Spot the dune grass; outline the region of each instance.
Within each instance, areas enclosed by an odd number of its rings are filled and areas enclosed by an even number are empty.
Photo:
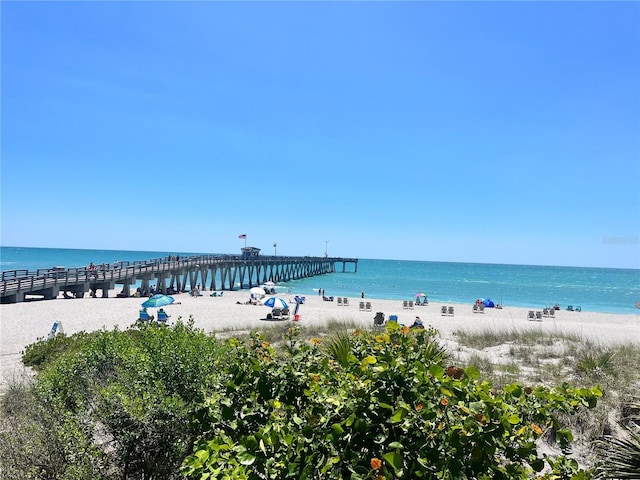
[[[463,364],[476,366],[483,376],[497,387],[513,382],[558,385],[566,381],[580,388],[599,384],[605,393],[595,409],[580,414],[568,420],[574,430],[584,438],[585,444],[615,430],[617,422],[625,421],[624,405],[634,398],[640,388],[640,345],[631,343],[612,346],[604,346],[585,339],[579,335],[562,332],[545,332],[539,329],[527,330],[502,330],[488,329],[481,331],[457,331],[455,337],[459,343],[458,358]],[[495,349],[502,347],[503,357],[496,358]]]

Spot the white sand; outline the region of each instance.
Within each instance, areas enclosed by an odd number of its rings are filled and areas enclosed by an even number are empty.
[[[327,302],[317,295],[306,295],[306,303],[300,306],[300,326],[318,324],[331,320],[353,321],[368,329],[373,323],[373,317],[377,311],[397,315],[400,323],[411,324],[417,314],[427,324],[436,327],[445,341],[449,342],[455,338],[454,332],[460,330],[521,330],[530,328],[578,334],[599,344],[640,343],[640,315],[603,314],[599,313],[556,311],[555,318],[544,318],[542,322],[527,321],[527,310],[543,310],[534,306],[529,309],[506,307],[502,309],[486,309],[484,314],[473,313],[471,305],[454,305],[455,316],[440,316],[441,303],[415,307],[411,310],[403,309],[401,301],[369,299],[373,311],[359,311],[360,298],[349,298],[349,306],[338,306],[337,302]],[[0,305],[0,392],[13,380],[29,373],[21,364],[21,354],[26,346],[48,335],[54,322],[60,322],[65,334],[114,328],[126,329],[134,324],[143,298],[116,298],[113,290],[108,299],[96,298],[40,300]],[[262,329],[278,323],[263,320],[270,311],[269,307],[237,304],[249,300],[249,291],[224,292],[223,297],[211,297],[209,292],[203,292],[203,296],[194,298],[186,294],[173,295],[177,302],[164,308],[171,315],[170,324],[181,317],[186,321],[192,314],[196,327],[208,332],[234,329],[241,330]],[[295,293],[279,295],[294,305]],[[148,309],[153,315],[157,309]]]

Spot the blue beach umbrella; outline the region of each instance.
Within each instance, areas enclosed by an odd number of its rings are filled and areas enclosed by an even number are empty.
[[[267,298],[262,302],[265,306],[273,308],[279,308],[284,309],[288,308],[288,304],[287,303],[284,299],[277,297],[272,296]]]
[[[156,294],[149,298],[149,299],[142,303],[142,306],[146,308],[154,308],[161,307],[172,304],[175,300],[173,297],[162,294]]]

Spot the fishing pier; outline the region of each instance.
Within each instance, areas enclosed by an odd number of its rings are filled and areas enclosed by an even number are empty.
[[[107,298],[109,291],[121,285],[122,289],[118,296],[131,297],[131,287],[140,284],[136,292],[146,296],[152,290],[164,292],[184,292],[201,285],[203,289],[216,290],[233,290],[253,287],[269,282],[279,283],[337,272],[357,272],[358,260],[354,258],[320,257],[256,256],[249,259],[230,255],[204,255],[185,257],[174,256],[144,261],[124,261],[113,264],[102,264],[94,267],[38,269],[35,273],[25,270],[3,271],[0,287],[0,303],[16,303],[24,301],[29,296],[37,296],[47,299],[57,298],[61,293],[68,298],[82,298],[87,292],[96,297],[99,290],[102,298]]]

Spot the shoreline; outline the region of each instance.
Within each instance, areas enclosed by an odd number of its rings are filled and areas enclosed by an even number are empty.
[[[578,335],[597,344],[610,345],[640,343],[640,315],[611,313],[556,311],[554,318],[542,318],[542,322],[527,320],[529,310],[542,311],[542,307],[519,307],[505,306],[501,309],[486,308],[484,313],[473,313],[472,304],[433,302],[426,306],[416,306],[412,309],[403,308],[402,300],[348,297],[349,305],[338,305],[337,298],[332,302],[324,301],[320,295],[305,295],[307,301],[299,307],[300,321],[268,321],[264,320],[271,309],[261,305],[245,305],[250,296],[249,290],[224,291],[223,296],[212,297],[210,291],[203,291],[201,297],[193,297],[186,293],[174,295],[175,303],[164,308],[171,317],[168,323],[173,324],[180,316],[185,323],[192,315],[194,319],[194,326],[208,333],[227,331],[242,331],[262,329],[285,323],[302,327],[325,324],[330,321],[351,322],[364,329],[373,327],[373,318],[380,310],[387,317],[397,314],[399,323],[410,325],[418,315],[423,322],[439,330],[441,339],[446,343],[455,342],[456,331],[512,330],[539,329],[546,332],[559,332]],[[48,336],[54,322],[58,322],[65,334],[70,335],[82,331],[110,330],[115,327],[124,330],[135,324],[141,304],[146,298],[116,298],[116,290],[111,290],[108,298],[91,297],[66,299],[61,296],[53,300],[34,300],[20,303],[0,305],[0,394],[12,380],[30,375],[21,362],[22,351],[28,345]],[[295,291],[277,294],[290,304],[293,313]],[[442,305],[454,307],[454,316],[441,316]],[[359,309],[360,301],[371,302],[371,311],[364,311]],[[149,309],[154,315],[158,309]]]

